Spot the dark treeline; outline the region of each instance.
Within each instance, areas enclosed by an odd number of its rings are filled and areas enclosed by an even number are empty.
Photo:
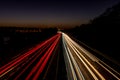
[[[57,29],[55,28],[36,28],[32,27],[34,28],[18,27],[0,27],[0,66],[1,66],[11,59],[11,58],[15,56],[25,49],[29,48],[49,38],[57,33]]]
[[[120,62],[119,53],[119,48],[120,38],[119,40],[120,34],[120,28],[119,30],[120,24],[120,3],[116,4],[118,5],[111,6],[113,7],[107,9],[104,13],[90,21],[88,24],[83,24],[80,26],[76,26],[76,27],[72,29],[66,30],[66,32],[68,32],[76,38],[82,42],[88,45],[93,48],[94,48],[103,53],[117,60],[119,61],[117,62]]]

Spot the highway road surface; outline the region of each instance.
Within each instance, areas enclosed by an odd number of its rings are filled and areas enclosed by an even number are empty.
[[[62,32],[58,32],[57,34],[47,40],[44,41],[29,49],[25,52],[20,55],[20,54],[15,57],[14,60],[8,62],[7,64],[0,67],[0,80],[120,80],[120,73],[115,70],[110,66],[95,56],[84,48],[78,44],[73,40],[66,34]]]
[[[63,33],[62,32],[62,37],[64,52],[64,57],[66,66],[67,74],[69,80],[120,80],[120,73],[119,73],[112,68],[104,62],[103,61],[99,59],[91,53],[89,52],[85,49],[79,45],[68,36],[67,34]]]

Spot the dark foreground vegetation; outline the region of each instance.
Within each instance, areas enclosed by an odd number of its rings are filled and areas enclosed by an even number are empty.
[[[120,62],[120,51],[119,53],[120,48],[119,45],[120,41],[119,37],[120,39],[120,3],[117,3],[119,4],[113,6],[113,7],[107,9],[104,13],[90,21],[88,24],[83,24],[80,26],[76,26],[75,28],[66,30],[65,32],[67,32],[76,38],[80,41],[101,52],[116,60],[118,62]]]
[[[48,29],[40,28],[32,28],[16,27],[0,27],[0,66],[4,65],[6,63],[10,60],[14,58],[14,56],[18,55],[20,52],[30,48],[38,43],[39,43],[47,39],[56,34],[57,30],[56,28],[46,28]]]

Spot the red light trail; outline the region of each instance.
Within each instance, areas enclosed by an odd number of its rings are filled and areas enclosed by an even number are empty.
[[[12,61],[11,61],[7,64],[0,68],[0,79],[5,78],[3,77],[7,75],[8,76],[7,79],[10,79],[8,78],[15,74],[15,70],[16,72],[18,68],[18,71],[20,67],[24,67],[24,65],[28,64],[15,78],[15,80],[17,80],[27,69],[32,64],[36,61],[36,59],[40,58],[39,62],[36,64],[36,65],[28,75],[28,77],[26,79],[29,78],[29,77],[35,70],[36,73],[37,68],[40,67],[36,74],[34,78],[38,78],[38,77],[43,70],[49,59],[53,52],[55,47],[59,41],[61,36],[61,34],[59,33],[49,39],[45,41],[44,41],[41,43],[37,45],[27,52],[17,58]],[[37,52],[38,51],[40,52]],[[39,71],[41,72],[38,72]]]

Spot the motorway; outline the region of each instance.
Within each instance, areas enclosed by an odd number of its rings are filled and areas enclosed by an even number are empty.
[[[44,41],[31,48],[25,52],[20,55],[20,54],[15,57],[14,60],[10,61],[7,64],[0,67],[0,80],[120,80],[120,73],[119,73],[107,64],[95,56],[84,48],[78,44],[73,40],[66,34],[62,32],[58,32],[57,34],[47,40]]]
[[[62,35],[64,52],[64,57],[66,66],[67,74],[69,80],[120,80],[120,73],[119,73],[112,68],[104,62],[103,61],[99,59],[91,53],[89,52],[81,46],[79,45],[68,36],[67,34],[63,33],[62,32],[63,37]]]

